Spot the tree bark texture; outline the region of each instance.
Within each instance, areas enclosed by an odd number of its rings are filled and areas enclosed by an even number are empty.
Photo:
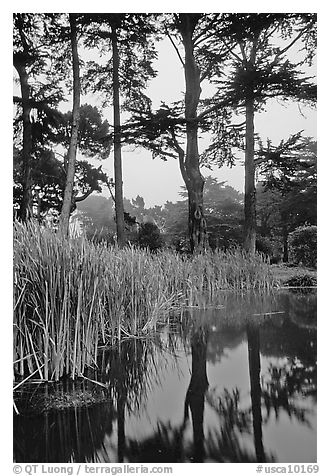
[[[256,239],[256,198],[255,175],[254,146],[254,104],[253,99],[248,99],[246,102],[246,121],[245,144],[245,187],[244,210],[245,219],[244,226],[244,247],[246,251],[253,254],[255,253]]]
[[[113,103],[114,125],[114,167],[115,189],[115,207],[117,236],[117,242],[119,247],[123,247],[125,244],[125,230],[124,215],[123,192],[122,164],[121,147],[121,133],[120,110],[120,95],[119,72],[119,57],[117,39],[117,29],[112,25],[112,37],[111,35],[113,58]]]
[[[80,111],[80,76],[79,61],[78,48],[77,31],[75,14],[69,14],[69,19],[71,31],[71,44],[73,68],[73,102],[72,125],[70,142],[67,159],[67,170],[66,183],[59,225],[59,229],[65,236],[69,236],[69,222],[73,196],[74,178],[75,172],[76,156],[78,144],[79,121]]]
[[[186,85],[185,100],[186,138],[187,141],[185,157],[181,169],[188,193],[189,219],[188,223],[191,251],[196,252],[204,250],[207,244],[207,234],[203,203],[203,190],[205,181],[200,171],[199,153],[198,146],[198,133],[197,110],[201,92],[200,81],[200,71],[195,61],[193,37],[194,30],[198,21],[199,15],[189,14],[181,14],[179,29],[181,34],[185,52],[185,87]]]

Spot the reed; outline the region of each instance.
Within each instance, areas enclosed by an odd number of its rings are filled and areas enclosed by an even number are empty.
[[[14,335],[15,373],[24,376],[36,373],[42,380],[57,380],[64,375],[77,376],[83,374],[87,367],[96,365],[99,343],[108,345],[119,339],[148,333],[172,311],[186,305],[202,305],[215,301],[221,290],[267,290],[272,286],[273,280],[266,262],[260,255],[252,257],[238,250],[227,253],[220,252],[200,254],[193,257],[182,257],[168,250],[155,254],[132,247],[121,249],[103,244],[93,244],[84,237],[66,239],[50,229],[44,228],[33,222],[22,224],[15,222],[14,227]]]

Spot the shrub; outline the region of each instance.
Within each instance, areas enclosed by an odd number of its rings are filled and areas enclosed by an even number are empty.
[[[317,226],[301,226],[289,234],[289,248],[290,260],[294,263],[299,264],[310,267],[316,267],[317,261]]]
[[[269,237],[258,235],[256,239],[256,251],[265,255],[269,258],[271,264],[275,264],[280,262],[281,258],[280,245],[277,240],[272,237]]]
[[[284,284],[284,286],[293,287],[313,287],[317,285],[317,277],[306,274],[302,274],[304,275],[298,275],[291,278],[287,280]]]
[[[163,245],[163,240],[159,229],[156,224],[149,222],[141,224],[138,234],[138,245],[142,248],[146,248],[151,251],[155,251],[161,249]]]
[[[256,251],[257,251],[266,255],[271,256],[272,256],[273,252],[273,247],[270,238],[262,236],[258,236],[256,239]]]

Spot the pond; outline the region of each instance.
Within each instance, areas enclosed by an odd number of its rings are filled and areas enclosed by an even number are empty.
[[[176,319],[169,320],[152,339],[128,339],[111,349],[101,350],[97,370],[90,373],[89,378],[106,384],[107,390],[86,380],[74,382],[74,391],[89,392],[92,387],[104,397],[92,405],[58,410],[49,410],[37,415],[30,411],[31,399],[41,394],[58,392],[64,396],[72,383],[27,386],[17,399],[20,415],[14,415],[14,458],[16,462],[52,463],[67,462],[188,462],[316,462],[316,292],[277,291],[270,295],[239,295],[224,293],[215,306],[204,309],[196,308],[185,309]]]

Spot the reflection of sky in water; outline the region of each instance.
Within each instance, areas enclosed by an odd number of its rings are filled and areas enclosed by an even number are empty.
[[[316,432],[310,430],[307,426],[299,424],[294,424],[291,418],[282,410],[279,420],[276,422],[274,417],[268,424],[263,426],[263,437],[266,451],[273,452],[278,461],[293,462],[316,462]],[[316,429],[316,412],[309,418],[315,431]]]
[[[137,415],[130,415],[127,434],[133,437],[137,437],[149,435],[157,426],[157,420],[166,423],[170,420],[172,425],[180,425],[183,419],[185,398],[190,379],[191,359],[182,354],[178,360],[179,372],[170,367],[162,370],[163,377],[161,385],[157,386],[149,393],[147,401],[142,412]]]
[[[221,360],[221,364],[208,364],[207,371],[209,380],[210,388],[216,387],[221,391],[226,388],[229,390],[237,387],[241,392],[242,397],[248,392],[250,387],[249,376],[249,371],[247,355],[248,355],[247,342],[243,342],[234,349],[225,349]]]

